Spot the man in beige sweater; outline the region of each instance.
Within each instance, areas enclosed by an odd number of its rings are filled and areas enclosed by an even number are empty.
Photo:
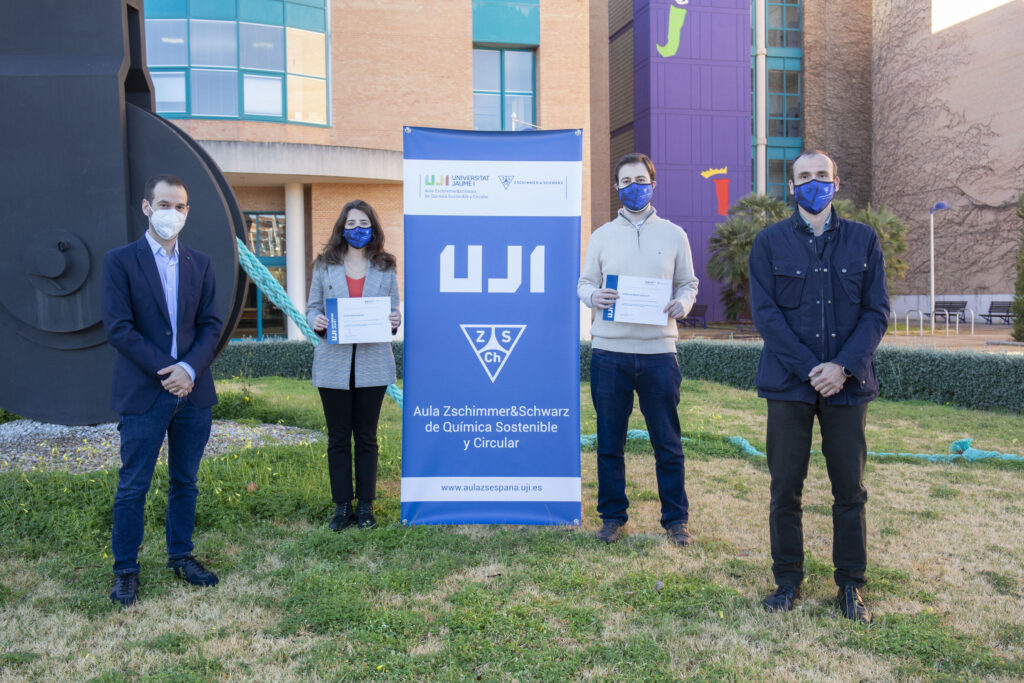
[[[677,409],[681,376],[676,353],[677,319],[685,317],[695,302],[698,281],[694,274],[688,237],[679,226],[658,217],[650,201],[656,184],[654,164],[646,155],[635,153],[624,156],[615,167],[614,185],[624,206],[616,218],[592,233],[578,290],[580,301],[599,312],[592,325],[591,392],[597,415],[598,512],[604,522],[596,537],[607,543],[617,541],[627,520],[624,449],[634,393],[638,396],[656,458],[656,472],[662,509],[661,522],[673,542],[680,546],[690,543],[684,460]],[[619,296],[615,288],[606,286],[607,276],[634,276],[671,282],[671,298],[663,306],[668,318],[666,325],[607,321],[603,313],[614,305]]]

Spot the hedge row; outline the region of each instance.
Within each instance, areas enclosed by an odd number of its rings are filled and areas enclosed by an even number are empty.
[[[875,362],[883,397],[895,400],[921,400],[976,409],[1024,412],[1024,356],[961,351],[939,351],[892,347],[878,349]],[[282,342],[231,342],[213,365],[215,379],[276,375],[306,379],[310,377],[313,347],[305,341]],[[676,343],[683,377],[706,380],[746,389],[753,388],[761,343],[690,340]],[[580,346],[581,381],[589,381],[590,343],[582,342]],[[398,377],[402,376],[402,342],[394,342],[393,347],[398,368]]]
[[[308,341],[244,341],[230,342],[213,364],[212,371],[215,379],[227,379],[238,377],[280,376],[301,379],[310,379],[313,356],[313,347]],[[402,342],[397,341],[392,343],[398,371],[398,378],[402,378]]]

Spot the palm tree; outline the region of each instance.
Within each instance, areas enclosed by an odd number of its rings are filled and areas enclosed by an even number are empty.
[[[711,255],[707,267],[709,276],[726,284],[721,294],[721,300],[725,307],[727,319],[733,320],[745,312],[749,313],[748,291],[749,279],[748,261],[754,238],[764,228],[789,216],[793,210],[784,202],[768,195],[751,194],[741,199],[729,209],[729,218],[723,223],[718,224],[709,241]]]

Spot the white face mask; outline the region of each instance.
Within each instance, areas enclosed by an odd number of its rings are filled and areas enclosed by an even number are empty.
[[[186,221],[185,215],[173,209],[164,209],[160,210],[155,210],[150,217],[150,221],[155,231],[162,239],[167,240],[173,239],[182,229]]]

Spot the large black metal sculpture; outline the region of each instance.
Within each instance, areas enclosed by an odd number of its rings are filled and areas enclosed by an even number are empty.
[[[112,248],[140,238],[148,225],[140,209],[144,184],[151,175],[168,172],[182,178],[189,190],[190,215],[181,240],[212,257],[217,281],[217,304],[226,322],[218,350],[226,344],[240,314],[246,280],[238,264],[235,238],[244,236],[244,221],[230,187],[215,163],[190,137],[155,114],[152,86],[145,63],[142,0],[41,0],[5,4],[0,22],[0,296],[0,408],[41,421],[69,424],[92,424],[115,419],[108,405],[114,353],[107,343],[101,320],[100,293],[103,254]]]

